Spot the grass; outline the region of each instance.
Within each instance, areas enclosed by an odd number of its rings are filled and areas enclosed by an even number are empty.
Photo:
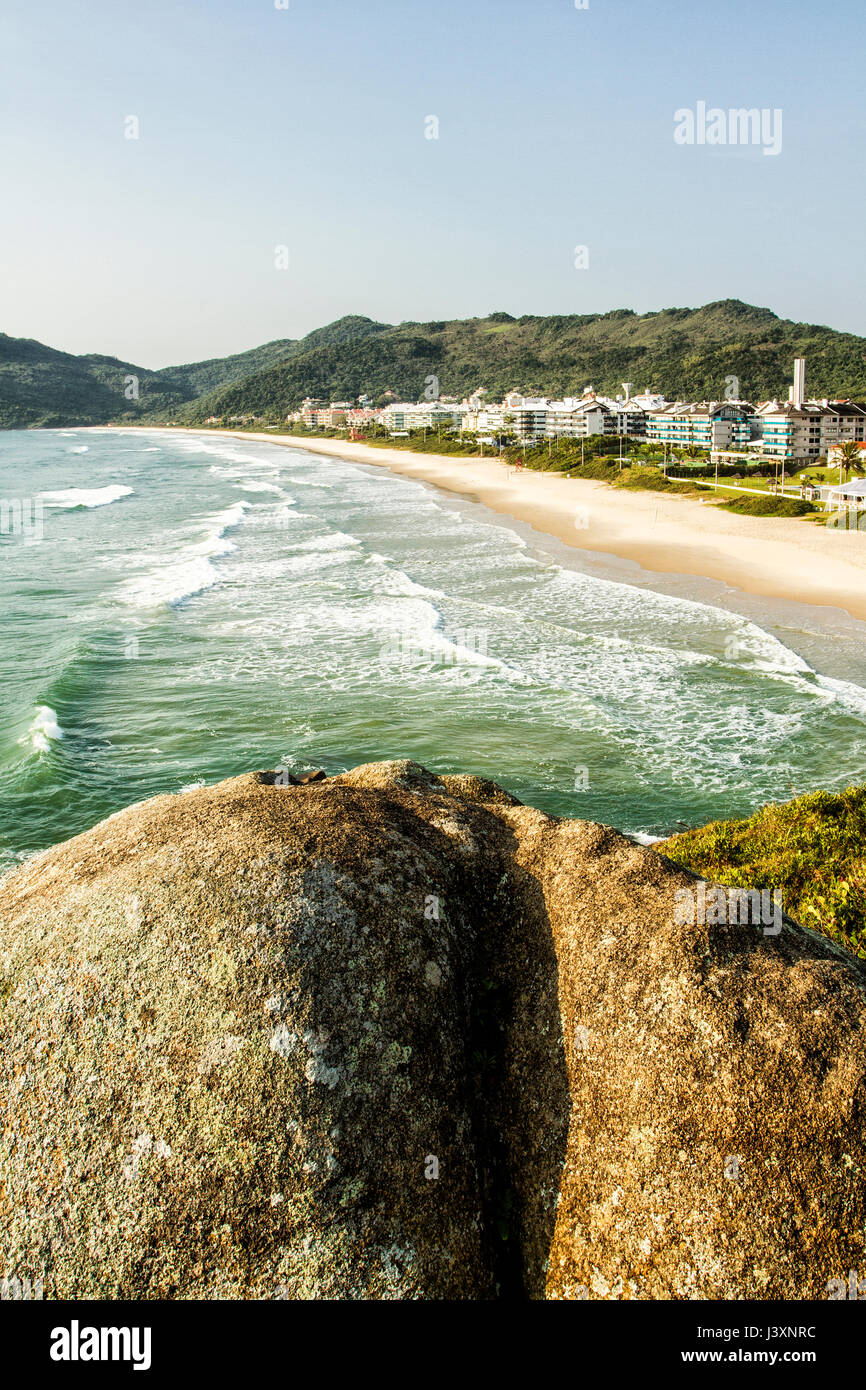
[[[728,886],[755,889],[781,889],[784,912],[866,960],[866,786],[854,786],[837,795],[819,790],[786,803],[766,805],[748,819],[721,821],[677,835],[656,847],[667,857],[709,879],[717,880]]]
[[[612,479],[614,485],[625,489],[659,491],[692,495],[699,495],[699,489],[691,482],[680,482],[668,480],[659,470],[641,466],[634,466],[623,470]]]
[[[812,513],[816,510],[812,504],[803,500],[768,494],[767,496],[747,495],[728,501],[718,503],[721,508],[738,514],[759,517],[801,517]]]

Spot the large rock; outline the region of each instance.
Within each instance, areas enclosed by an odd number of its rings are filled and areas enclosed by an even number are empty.
[[[75,839],[35,858],[0,883],[3,1141],[0,1174],[0,1269],[9,1277],[43,1279],[47,1297],[398,1298],[824,1298],[829,1280],[866,1268],[866,1089],[866,970],[845,952],[787,920],[776,937],[754,927],[680,924],[675,895],[696,879],[603,826],[548,818],[477,778],[435,777],[412,763],[392,763],[297,787],[263,772],[130,808]]]

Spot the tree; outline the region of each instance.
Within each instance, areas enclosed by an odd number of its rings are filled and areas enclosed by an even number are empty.
[[[855,441],[846,441],[840,448],[839,456],[840,466],[840,484],[844,483],[849,469],[859,468],[863,462],[863,451]]]

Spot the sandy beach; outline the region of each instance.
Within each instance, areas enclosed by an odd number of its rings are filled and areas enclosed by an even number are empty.
[[[866,533],[828,529],[801,518],[757,518],[738,515],[684,496],[617,490],[603,483],[567,478],[561,474],[511,470],[496,459],[467,459],[380,448],[344,441],[294,438],[262,432],[192,430],[188,432],[265,442],[371,464],[470,498],[579,549],[611,554],[638,562],[646,570],[658,573],[688,574],[718,580],[752,594],[840,608],[859,620],[866,620]]]

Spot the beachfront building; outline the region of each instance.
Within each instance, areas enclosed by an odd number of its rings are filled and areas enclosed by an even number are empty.
[[[307,398],[296,415],[307,428],[341,428],[346,425],[348,412],[352,410],[352,402],[339,402],[325,403]]]
[[[546,433],[548,438],[587,438],[594,435],[612,434],[616,432],[616,418],[606,402],[591,392],[579,399],[571,398],[550,403]]]
[[[859,478],[838,486],[822,489],[825,503],[825,511],[866,511],[866,478]]]
[[[761,438],[752,446],[765,456],[791,463],[795,461],[805,463],[820,455],[821,417],[822,407],[810,402],[799,405],[774,399],[758,406],[757,413],[761,427]]]
[[[381,424],[391,432],[399,432],[430,428],[450,428],[460,425],[468,410],[466,404],[448,403],[437,401],[414,403],[394,403],[386,407],[381,413]]]
[[[756,412],[761,424],[760,447],[762,454],[788,462],[804,464],[820,456],[829,456],[831,450],[847,442],[866,441],[866,406],[846,400],[805,399],[805,358],[796,358],[794,365],[794,380],[787,403],[775,399],[761,404]]]
[[[829,456],[830,451],[846,442],[866,442],[866,406],[848,401],[810,400],[801,403],[773,400],[758,406],[757,414],[763,430],[758,446],[763,454],[789,462],[807,463],[821,456]]]
[[[473,398],[468,402],[468,408],[461,422],[461,431],[483,435],[496,435],[516,432],[510,413],[504,404],[482,405]]]
[[[647,390],[636,396],[632,395],[632,383],[623,382],[623,393],[613,398],[602,396],[598,398],[607,409],[613,419],[612,432],[618,435],[641,439],[646,438],[649,412],[662,410],[668,403],[663,396]]]
[[[525,397],[517,392],[509,392],[504,403],[505,409],[504,414],[511,417],[508,427],[522,439],[543,438],[547,436],[548,419],[550,408],[550,402],[547,398],[537,397]]]
[[[698,448],[711,452],[744,449],[751,439],[754,407],[747,402],[719,401],[696,403],[678,402],[647,412],[646,441],[677,449]]]
[[[465,431],[515,434],[523,440],[570,438],[579,439],[599,435],[625,435],[644,438],[648,410],[665,404],[663,397],[647,393],[641,397],[631,397],[626,383],[626,394],[614,399],[597,395],[591,387],[581,396],[554,400],[544,397],[527,397],[516,391],[509,392],[502,404],[482,404],[477,393],[464,404],[468,407],[461,426]]]

